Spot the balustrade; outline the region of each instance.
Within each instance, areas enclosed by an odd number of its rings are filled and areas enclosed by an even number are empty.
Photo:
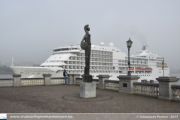
[[[0,87],[13,86],[13,79],[0,79]]]
[[[81,85],[79,84],[83,81],[82,78],[76,78],[76,85]]]
[[[173,100],[178,101],[180,101],[180,85],[174,85],[170,88],[172,88],[173,98]]]
[[[113,80],[107,80],[109,79],[109,75],[98,75],[99,79],[94,79],[91,81],[96,83],[96,88],[98,87],[102,89],[112,90],[116,91],[123,92],[122,90],[126,90],[126,92],[128,88],[131,91],[128,93],[132,94],[136,94],[146,96],[154,97],[160,99],[172,100],[176,101],[180,101],[180,85],[176,85],[177,80],[179,80],[179,78],[173,77],[161,77],[157,79],[160,83],[155,83],[151,80],[150,82],[147,82],[147,80],[142,80],[142,82],[138,82],[134,81],[135,82],[130,82],[121,76],[118,78],[120,79],[119,81]],[[45,76],[44,74],[44,78],[20,78],[20,75],[13,75],[14,79],[0,79],[0,87],[8,87],[13,86],[17,87],[20,86],[47,85],[64,84],[65,82],[63,77],[61,77],[51,78],[51,75],[50,74],[46,74]],[[80,75],[79,74],[72,74],[73,76],[73,84],[80,85],[80,83],[84,80],[78,76]],[[14,82],[16,79],[17,84],[15,86]],[[45,80],[47,83],[49,84],[45,84]],[[134,80],[136,79],[132,79],[131,81]],[[14,77],[18,77],[18,79],[16,78]],[[130,77],[133,78],[133,76]],[[169,83],[170,81],[171,83],[171,84]]]
[[[21,86],[28,86],[31,85],[29,86],[34,85],[44,85],[44,79],[42,78],[21,78]]]
[[[50,81],[52,85],[59,84],[65,84],[64,78],[62,77],[58,77],[60,78],[51,78],[51,81]]]
[[[98,88],[99,83],[99,79],[93,79],[92,82],[96,83],[96,88]]]
[[[105,80],[104,84],[105,82],[105,89],[117,91],[119,90],[119,81],[111,80]]]
[[[151,83],[143,83],[135,82],[134,84],[133,82],[134,88],[134,94],[138,94],[148,96],[154,97],[158,97],[159,93],[159,84]]]

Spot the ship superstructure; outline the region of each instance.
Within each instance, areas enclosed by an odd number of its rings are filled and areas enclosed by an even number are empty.
[[[34,77],[37,78],[41,78],[43,73],[44,74],[51,74],[53,78],[54,77],[62,77],[63,75],[63,71],[65,68],[67,72],[71,74],[75,73],[76,74],[84,74],[85,60],[85,55],[84,50],[81,49],[80,46],[67,46],[63,47],[53,48],[53,54],[43,63],[42,63],[40,67],[31,67],[11,66],[11,68],[15,74],[21,74],[23,79],[24,78],[30,78]],[[118,80],[117,76],[122,75],[127,75],[128,67],[127,61],[128,57],[127,57],[126,53],[115,47],[114,47],[113,43],[110,43],[109,46],[104,46],[104,43],[101,43],[101,45],[91,45],[91,49],[90,70],[90,74],[94,76],[95,79],[97,75],[102,74],[107,74],[111,76],[109,79],[112,80]],[[130,57],[131,65],[131,66],[130,70],[132,75],[136,75],[140,77],[139,81],[145,79],[150,80],[154,80],[158,77],[163,75],[161,65],[163,58],[158,56],[159,55],[153,54],[147,50],[147,46],[143,46],[143,49]],[[164,76],[169,76],[170,74],[169,68],[165,62]]]

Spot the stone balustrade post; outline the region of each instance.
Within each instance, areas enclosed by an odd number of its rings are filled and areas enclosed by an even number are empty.
[[[105,89],[105,80],[109,80],[109,77],[111,76],[107,75],[98,75],[97,77],[99,78],[99,82],[98,89]]]
[[[119,78],[119,92],[131,94],[135,93],[134,92],[134,87],[133,83],[136,82],[138,82],[138,79],[141,77],[135,76],[128,76],[124,75],[120,75],[116,78]]]
[[[12,75],[14,79],[13,82],[13,86],[16,87],[20,87],[21,85],[21,80],[20,79],[21,75],[19,74],[14,74]]]
[[[67,84],[71,84],[70,85],[74,83],[74,79],[73,74],[68,74],[68,79]]]
[[[79,75],[81,74],[68,74],[68,82],[67,83],[71,85],[73,84],[74,86],[76,83],[76,78],[81,76]]]
[[[170,100],[173,99],[173,95],[172,91],[171,86],[176,84],[176,82],[180,79],[175,77],[171,77],[167,76],[169,77],[160,77],[155,79],[158,81],[159,81],[159,94],[158,99]]]
[[[51,75],[52,74],[43,74],[44,80],[44,85],[51,85],[51,77],[50,79]]]

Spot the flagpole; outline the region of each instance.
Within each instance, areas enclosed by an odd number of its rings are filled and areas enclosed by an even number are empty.
[[[163,78],[164,76],[164,57],[163,59]]]

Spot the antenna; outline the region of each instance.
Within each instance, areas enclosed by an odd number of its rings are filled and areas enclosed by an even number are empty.
[[[77,41],[77,44],[80,45],[80,41]]]

